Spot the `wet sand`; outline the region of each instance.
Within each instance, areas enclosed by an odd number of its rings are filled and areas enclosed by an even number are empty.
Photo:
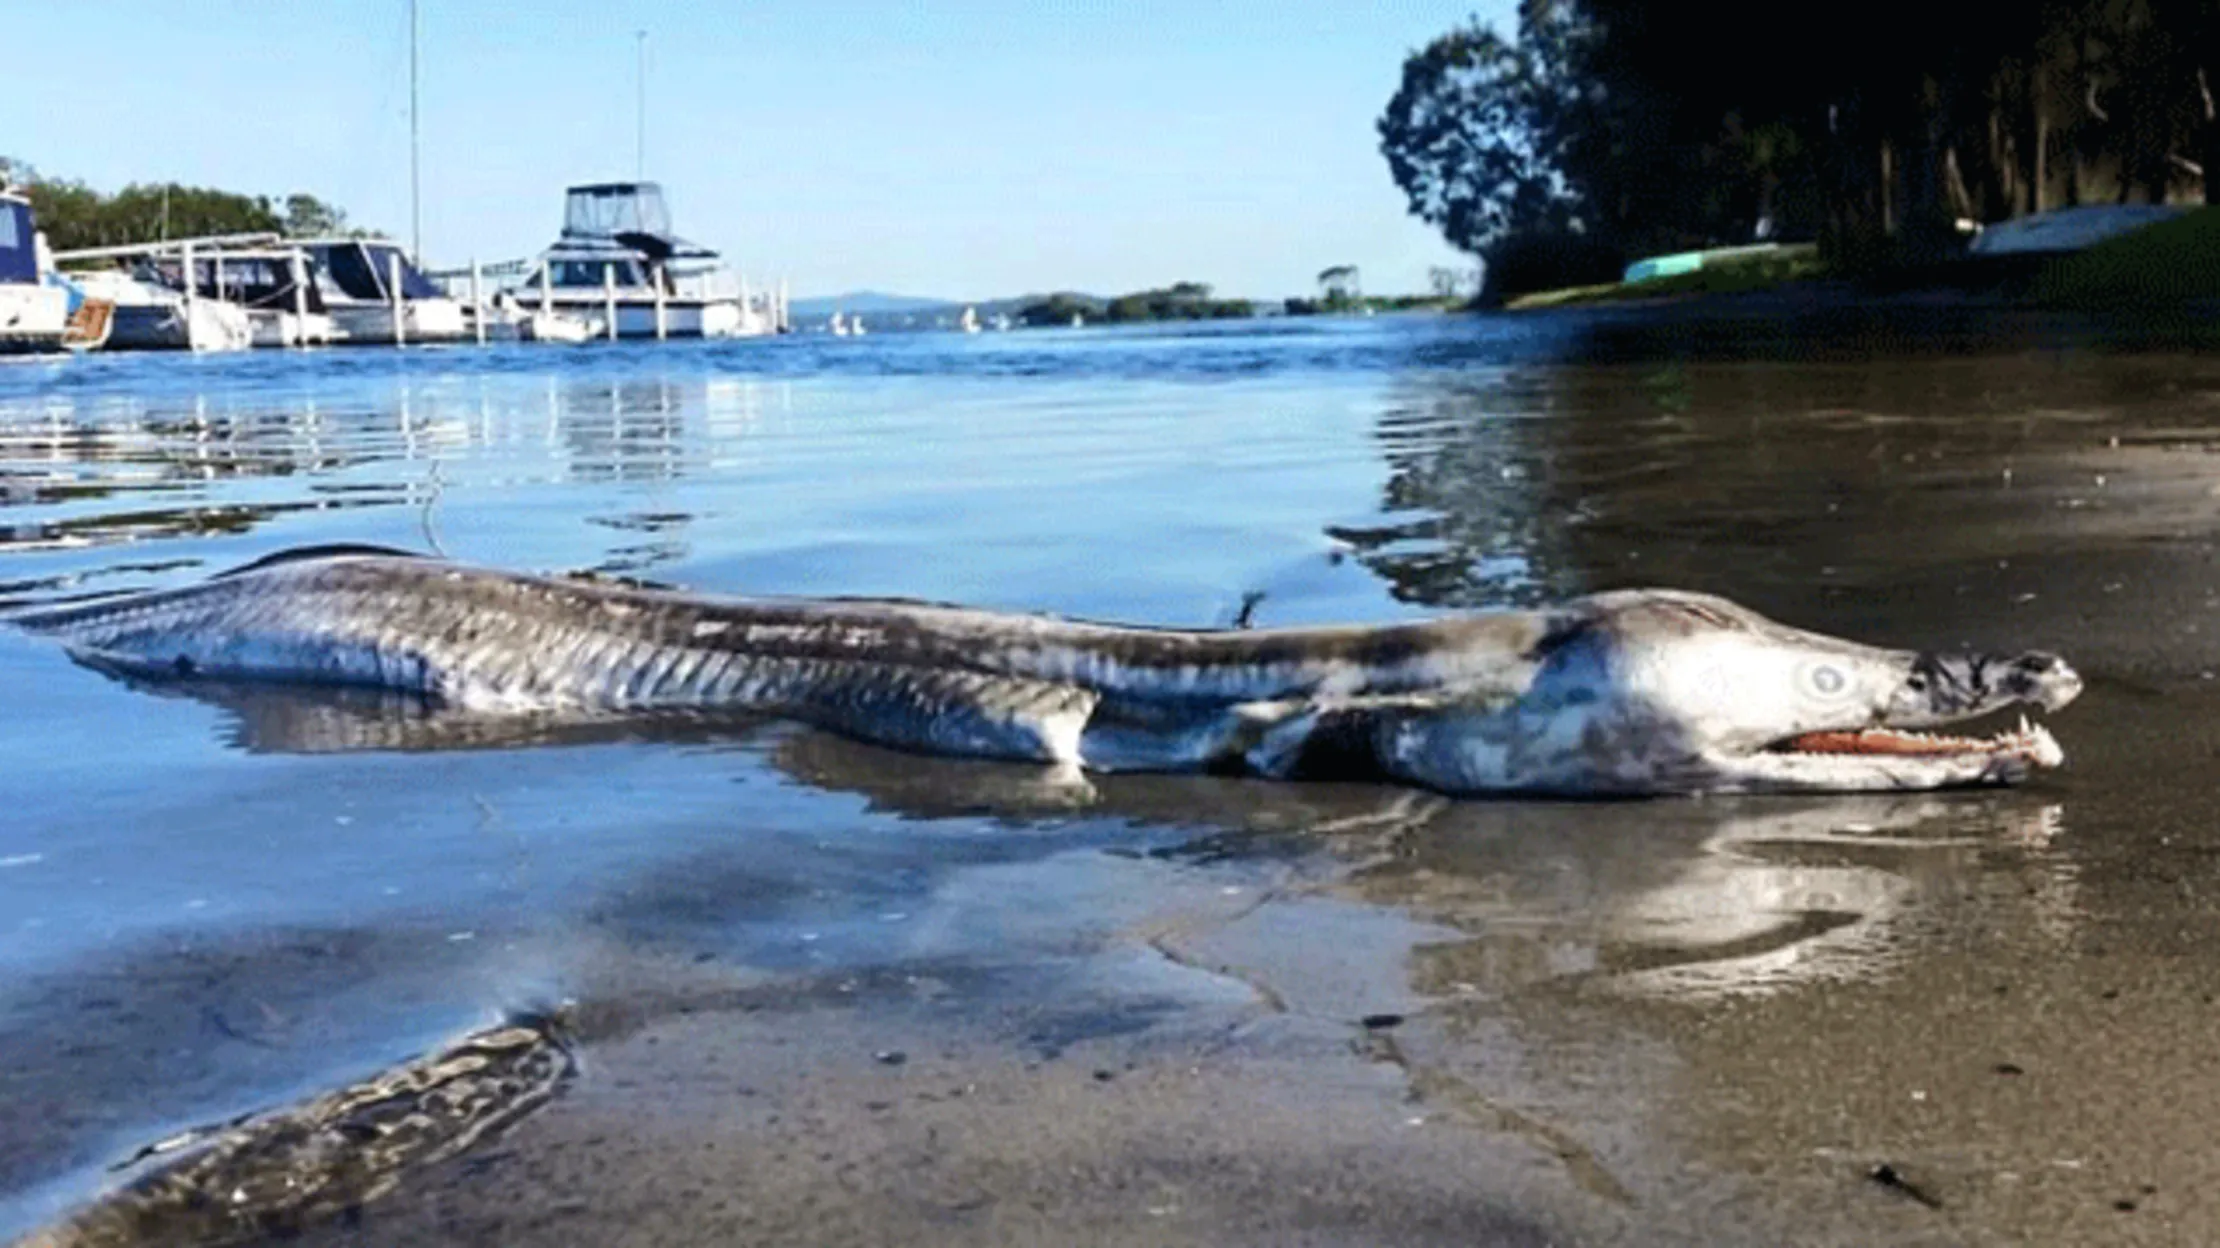
[[[780,738],[776,765],[799,783],[914,819],[983,811],[1037,848],[936,872],[900,900],[945,938],[868,950],[828,973],[706,955],[645,920],[547,936],[579,1012],[579,1073],[562,1095],[506,1132],[293,1243],[2200,1244],[2220,1238],[2220,1155],[2208,1143],[2220,1092],[2220,827],[2210,799],[2220,746],[2220,386],[2201,362],[2124,360],[2084,392],[2081,363],[2004,361],[1930,379],[1931,394],[1885,402],[1796,381],[1803,409],[1759,416],[1776,393],[1746,370],[1693,368],[1632,386],[1647,436],[1557,448],[1547,462],[1573,515],[1560,559],[1614,576],[1725,592],[1792,623],[1895,644],[1993,643],[2058,649],[2090,679],[2086,695],[2051,721],[2070,766],[2017,791],[1883,799],[1740,799],[1593,804],[1460,802],[1372,788],[1114,777],[1074,795],[1019,769],[907,759],[802,733]],[[127,951],[113,973],[139,985],[101,1043],[144,1045],[206,1006],[276,1027],[360,981],[390,1004],[397,983],[498,975],[430,931],[354,941],[304,934],[293,944],[326,949],[312,975],[266,949],[171,962]],[[129,1122],[131,1056],[63,1054],[55,1023],[93,991],[80,980],[18,1003],[0,1038],[20,1082],[0,1171],[74,1195],[121,1137],[73,1128],[71,1170],[18,1135],[67,1088],[90,1117]],[[738,892],[681,872],[627,886],[636,913],[727,923]],[[1485,498],[1462,487],[1525,455],[1482,444],[1406,465],[1412,498]],[[1451,602],[1464,590],[1382,538],[1379,569]],[[269,1060],[308,1091],[314,1033],[269,1032]],[[2051,385],[2063,416],[2007,388]],[[2017,417],[1967,418],[1985,396]],[[1096,830],[1070,840],[1073,810]]]

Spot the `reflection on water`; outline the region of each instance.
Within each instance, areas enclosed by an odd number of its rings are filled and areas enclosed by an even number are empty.
[[[2153,508],[2147,487],[2187,476],[2182,500],[2210,516],[2209,496],[2194,460],[2138,463],[2139,473],[2107,472],[2097,457],[2157,444],[2175,456],[2220,450],[2220,363],[2174,358],[1980,356],[1919,366],[1645,364],[1521,369],[1473,378],[1420,375],[1396,381],[1376,425],[1390,474],[1377,520],[1339,531],[1400,598],[1440,606],[1529,601],[1625,584],[1666,584],[1770,602],[1887,581],[1913,562],[2019,555],[2057,542],[2063,528],[2111,511],[2146,535],[2169,532],[2185,518],[2180,507]]]
[[[373,400],[355,404],[305,397],[296,406],[272,407],[262,395],[181,395],[175,400],[77,402],[49,396],[32,411],[0,403],[0,551],[28,552],[141,542],[169,537],[243,534],[280,515],[373,507],[424,508],[442,491],[463,486],[663,481],[731,466],[733,444],[762,421],[769,388],[751,379],[672,378],[535,381],[481,377],[471,386],[449,379],[400,379]],[[619,554],[619,567],[637,569],[684,553],[683,541],[667,539]],[[651,518],[648,528],[683,527],[681,516]]]
[[[2008,845],[2046,845],[2062,825],[2059,805],[2016,796],[1989,799],[1861,797],[1630,805],[1581,810],[1515,805],[1452,807],[1406,838],[1400,854],[1353,877],[1351,886],[1368,899],[1404,905],[1472,936],[1423,950],[1415,970],[1419,984],[1439,997],[1479,991],[1495,996],[1549,987],[1698,999],[1882,975],[1937,922],[1929,908],[1957,879]],[[2027,893],[2030,906],[2052,920],[2073,913],[2070,879],[2053,879]]]
[[[1998,851],[2046,849],[2064,829],[2063,806],[2034,797],[1856,796],[1604,804],[1463,801],[1365,786],[1287,785],[1206,777],[1074,774],[1022,764],[916,756],[738,713],[669,712],[651,716],[491,715],[436,706],[411,695],[373,690],[125,680],[143,692],[221,707],[225,742],[255,754],[501,750],[629,743],[695,747],[765,741],[773,768],[816,789],[865,796],[872,810],[923,821],[975,815],[1019,822],[1082,813],[1150,827],[1197,830],[1161,852],[1189,863],[1272,852],[1263,838],[1292,834],[1360,866],[1345,883],[1355,894],[1473,934],[1419,953],[1414,983],[1435,997],[1483,991],[1498,996],[1556,982],[1691,999],[1880,974],[1915,947],[1927,896]],[[2025,902],[2049,939],[2062,939],[2074,920],[2071,874],[2038,873]]]

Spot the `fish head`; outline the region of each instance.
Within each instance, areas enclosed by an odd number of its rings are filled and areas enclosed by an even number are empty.
[[[1874,791],[2011,783],[2063,762],[2063,752],[2046,728],[2025,719],[1988,735],[1952,735],[1921,731],[2016,708],[2061,709],[2081,692],[2082,678],[2053,653],[1928,653],[1877,647],[1785,626],[1722,598],[1669,591],[1630,591],[1587,598],[1583,629],[1596,653],[1586,664],[1620,724],[1680,759],[1675,788],[1717,791]]]

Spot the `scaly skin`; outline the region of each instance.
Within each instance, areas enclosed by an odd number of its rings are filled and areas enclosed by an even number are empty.
[[[361,547],[278,555],[189,588],[17,613],[10,623],[59,638],[82,662],[142,678],[309,682],[395,689],[475,715],[772,712],[901,748],[1108,770],[1234,770],[1274,776],[1372,774],[1453,793],[1534,792],[1579,796],[1731,791],[1841,791],[2013,783],[2063,757],[2040,727],[1983,740],[1902,735],[2026,702],[2057,710],[2080,692],[2080,678],[2055,655],[1934,655],[1881,649],[1785,627],[1718,598],[1655,589],[1598,594],[1550,610],[1481,613],[1389,626],[1207,631],[1134,628],[889,600],[720,597],[497,572]]]

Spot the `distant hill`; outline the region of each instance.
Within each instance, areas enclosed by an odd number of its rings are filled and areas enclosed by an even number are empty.
[[[961,308],[957,301],[941,298],[906,296],[866,290],[834,295],[791,299],[789,306],[791,316],[798,320],[827,318],[836,310],[849,313],[880,314],[920,313],[947,308]]]

